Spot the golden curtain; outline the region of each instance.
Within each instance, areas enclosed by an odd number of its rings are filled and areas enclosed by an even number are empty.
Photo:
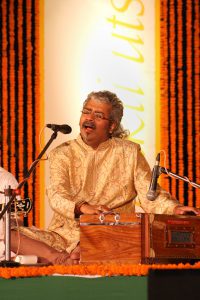
[[[199,34],[200,22],[200,5],[199,0],[163,0],[161,3],[161,14],[160,18],[161,42],[160,48],[161,54],[161,98],[160,102],[161,110],[160,118],[161,128],[161,149],[164,149],[168,155],[167,166],[171,171],[183,177],[186,176],[191,181],[200,184],[200,86],[200,62],[199,58],[200,50],[200,38]],[[161,182],[162,186],[169,190],[185,205],[196,206],[200,207],[200,190],[193,187],[189,184],[180,180],[173,179],[170,177],[161,175]]]
[[[26,177],[32,163],[38,155],[39,149],[38,143],[40,114],[39,107],[40,96],[39,93],[39,0],[0,0],[0,18],[1,22],[0,41],[0,118],[1,116],[0,125],[1,129],[0,142],[0,155],[1,165],[15,176],[20,183]],[[29,226],[32,224],[39,225],[39,165],[24,186],[21,192],[21,198],[30,197],[34,203],[32,211],[28,215]]]

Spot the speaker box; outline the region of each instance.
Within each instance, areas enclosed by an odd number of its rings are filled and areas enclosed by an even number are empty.
[[[193,300],[200,299],[200,269],[191,269],[185,270],[187,269],[181,270],[177,269],[173,270],[171,269],[169,270],[150,270],[148,278],[148,300],[177,300],[181,299],[182,300],[189,299]]]

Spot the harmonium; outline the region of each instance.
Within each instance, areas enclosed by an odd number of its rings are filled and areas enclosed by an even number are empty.
[[[188,215],[168,215],[139,213],[123,214],[115,213],[103,213],[99,215],[80,215],[80,245],[81,255],[80,262],[88,264],[93,263],[131,263],[135,264],[142,263],[148,264],[157,263],[172,263],[187,262],[192,263],[200,260],[200,217]]]

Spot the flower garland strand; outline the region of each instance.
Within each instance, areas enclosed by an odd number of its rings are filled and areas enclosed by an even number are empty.
[[[14,278],[34,277],[45,276],[50,276],[58,274],[60,275],[83,276],[110,276],[147,276],[151,269],[161,269],[165,270],[172,269],[200,269],[200,262],[198,262],[193,265],[180,263],[178,264],[166,264],[168,265],[160,264],[162,265],[154,264],[150,265],[142,264],[91,264],[85,265],[53,266],[35,267],[37,266],[30,267],[32,266],[22,266],[15,268],[0,268],[0,277],[7,279]]]
[[[200,177],[200,163],[199,159],[200,147],[199,131],[200,121],[200,113],[199,88],[200,82],[199,71],[200,67],[199,58],[199,51],[200,39],[199,30],[200,14],[198,1],[186,0],[174,1],[176,0],[166,1],[162,0],[160,8],[161,15],[160,18],[160,48],[161,66],[160,75],[161,79],[160,86],[161,91],[160,98],[161,125],[160,132],[161,149],[164,149],[168,154],[166,167],[181,176],[187,176],[191,181],[199,183]],[[194,189],[191,185],[179,180],[172,179],[167,176],[161,176],[161,185],[184,204],[191,206],[200,206],[200,189]]]
[[[1,125],[1,136],[0,155],[1,165],[7,170],[14,174],[19,183],[23,180],[32,163],[38,155],[40,148],[38,138],[40,130],[40,92],[39,88],[40,72],[39,52],[40,52],[39,44],[40,38],[39,33],[39,26],[41,26],[39,19],[40,14],[39,7],[40,0],[29,1],[31,0],[2,0],[0,10],[2,27],[1,31],[2,39],[2,46],[0,47],[1,67],[0,75],[2,83],[1,99],[2,109],[0,113]],[[40,226],[40,173],[38,167],[21,190],[21,195],[22,199],[28,197],[33,201],[33,208],[28,215],[28,222],[30,226],[33,225]]]

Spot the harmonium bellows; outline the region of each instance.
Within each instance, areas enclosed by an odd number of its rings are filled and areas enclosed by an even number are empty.
[[[140,263],[165,263],[194,262],[200,260],[200,217],[196,216],[179,215],[165,215],[157,214],[135,213],[127,214],[109,213],[111,214],[89,215],[80,215],[80,235],[81,263],[131,263],[135,264]]]

